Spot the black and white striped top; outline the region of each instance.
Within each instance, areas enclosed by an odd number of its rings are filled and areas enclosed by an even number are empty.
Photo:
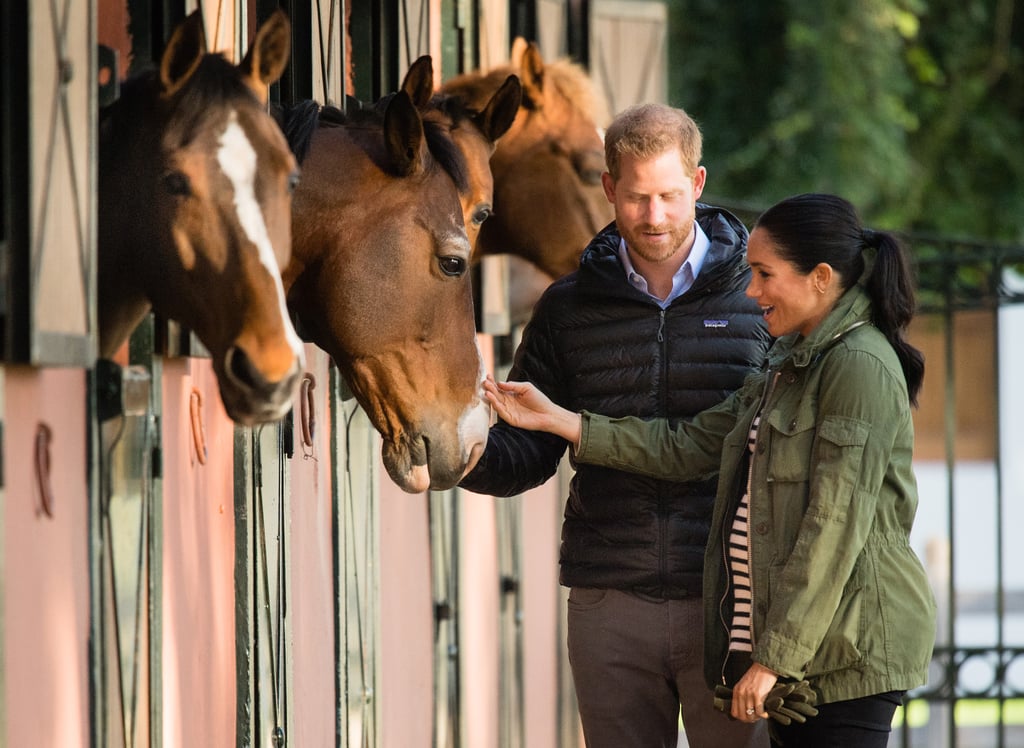
[[[752,604],[749,559],[749,510],[751,470],[748,466],[747,487],[733,520],[728,547],[734,604],[732,622],[730,632],[730,651],[752,652],[751,616]],[[753,421],[748,437],[748,448],[753,456],[760,418],[759,414]]]

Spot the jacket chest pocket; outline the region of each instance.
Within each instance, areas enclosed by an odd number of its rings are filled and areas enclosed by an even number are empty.
[[[766,424],[762,424],[761,428],[768,427],[768,433],[761,435],[754,452],[759,460],[767,457],[767,481],[782,483],[804,482],[808,480],[811,458],[817,431],[813,416],[809,409],[798,407],[797,411],[775,408],[769,413]]]
[[[767,479],[772,500],[769,508],[776,537],[777,552],[787,555],[797,538],[804,514],[813,503],[818,516],[846,515],[855,496],[863,467],[863,455],[869,431],[867,424],[858,420],[832,415],[814,423],[796,418],[779,428],[773,427],[770,440]]]

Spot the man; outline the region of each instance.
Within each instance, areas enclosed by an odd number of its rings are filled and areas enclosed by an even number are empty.
[[[758,307],[744,295],[750,271],[745,262],[746,228],[727,211],[698,203],[707,173],[700,164],[702,140],[698,127],[683,110],[648,103],[621,112],[606,132],[604,189],[616,216],[586,247],[578,271],[552,284],[537,304],[516,353],[509,379],[532,381],[555,402],[574,411],[585,409],[611,416],[688,418],[724,399],[762,359],[770,341]],[[699,483],[669,483],[597,466],[577,465],[565,509],[560,556],[560,582],[569,587],[568,648],[584,734],[589,748],[676,748],[680,707],[690,748],[768,746],[765,725],[749,726],[713,710],[713,698],[703,679],[702,568],[716,486],[714,477]],[[543,483],[556,472],[567,442],[550,434],[520,430],[500,422],[492,427],[484,456],[460,485],[470,491],[499,496],[516,494]]]

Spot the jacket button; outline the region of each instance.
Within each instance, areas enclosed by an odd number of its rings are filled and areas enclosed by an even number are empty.
[[[794,419],[789,423],[789,428],[791,431],[796,429],[797,425],[797,421],[798,420]]]
[[[760,522],[756,525],[755,532],[760,535],[764,535],[768,533],[768,522]]]
[[[793,372],[788,373],[788,374],[786,379],[788,383],[793,384],[796,380],[796,374]]]
[[[759,442],[757,446],[757,450],[759,454],[763,454],[765,451],[766,447],[764,442]]]

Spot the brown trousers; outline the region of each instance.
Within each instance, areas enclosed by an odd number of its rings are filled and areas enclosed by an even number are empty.
[[[679,742],[678,729],[680,710],[689,748],[769,748],[768,728],[763,720],[754,725],[735,721],[713,708],[713,697],[703,678],[703,633],[701,599],[659,600],[614,590],[574,587],[570,592],[568,607],[568,651],[587,748],[676,748]]]

